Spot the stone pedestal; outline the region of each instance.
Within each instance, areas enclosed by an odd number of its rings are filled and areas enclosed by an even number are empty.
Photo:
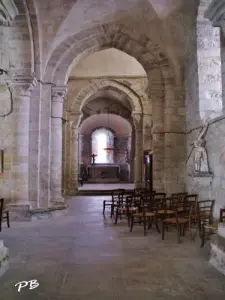
[[[212,237],[211,244],[211,253],[209,262],[221,273],[224,275],[225,275],[225,225],[224,223],[220,223],[218,229],[218,233]]]
[[[9,253],[8,248],[4,247],[4,244],[2,240],[0,240],[0,277],[6,272],[9,266]]]

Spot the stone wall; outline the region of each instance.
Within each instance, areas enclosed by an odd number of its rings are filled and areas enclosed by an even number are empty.
[[[117,163],[122,164],[126,162],[126,150],[130,149],[130,145],[131,139],[130,137],[123,137],[119,136],[114,138],[114,146],[116,150],[114,152],[114,163]],[[130,157],[130,152],[129,155]]]
[[[192,149],[191,145],[200,132],[204,116],[212,116],[206,137],[206,148],[208,155],[209,167],[214,176],[213,179],[209,178],[198,178],[192,177],[194,165],[193,160],[193,151],[187,163],[187,172],[186,177],[187,187],[187,191],[191,193],[198,193],[200,200],[209,199],[215,199],[216,201],[214,216],[218,217],[219,213],[219,209],[225,205],[225,178],[224,171],[225,157],[224,153],[225,139],[225,132],[224,128],[225,124],[223,112],[218,110],[218,103],[215,94],[221,97],[220,87],[220,63],[218,53],[218,30],[215,31],[209,23],[203,16],[204,12],[211,1],[201,1],[200,6],[195,8],[190,4],[189,8],[193,7],[192,11],[189,10],[188,18],[186,20],[186,25],[188,29],[188,35],[186,47],[185,66],[185,90],[186,102],[187,140],[187,156],[191,153]],[[209,99],[203,94],[209,90],[218,91],[211,94]],[[220,117],[217,117],[219,112]]]

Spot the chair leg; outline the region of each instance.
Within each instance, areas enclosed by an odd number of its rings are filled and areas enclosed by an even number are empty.
[[[104,199],[103,204],[103,214],[105,214],[105,210],[106,202]]]
[[[9,229],[10,227],[9,216],[9,212],[6,213],[7,219],[7,225]]]
[[[153,221],[153,217],[149,217],[149,221],[148,230],[150,230],[152,226]]]
[[[156,216],[155,220],[156,228],[159,233],[161,233],[158,225],[158,220]]]
[[[2,230],[2,217],[0,217],[0,233]]]
[[[181,225],[177,225],[177,235],[178,243],[180,243],[181,227]]]
[[[134,223],[134,217],[135,216],[131,215],[131,221],[130,228],[130,232],[132,232]]]
[[[200,246],[201,248],[204,247],[205,241],[205,229],[203,224],[201,231],[201,245]]]
[[[147,231],[146,224],[147,226],[146,222],[146,218],[144,215],[143,219],[144,227],[144,236],[148,235],[147,234]]]
[[[112,203],[111,207],[111,211],[110,218],[111,216],[111,219],[114,214],[114,205]]]
[[[164,238],[165,226],[164,222],[162,222],[162,240],[164,240]]]
[[[128,213],[127,217],[128,221],[128,227],[130,227],[130,220],[131,216],[129,212]]]
[[[117,207],[116,211],[115,222],[115,224],[117,224],[119,211]]]

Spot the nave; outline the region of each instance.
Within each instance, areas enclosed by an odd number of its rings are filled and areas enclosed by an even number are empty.
[[[0,299],[15,300],[23,299],[42,300],[61,300],[112,299],[117,300],[128,299],[132,300],[163,299],[213,299],[220,300],[224,299],[225,284],[224,277],[208,263],[209,250],[207,246],[201,250],[199,240],[192,242],[186,236],[181,244],[177,244],[175,230],[167,233],[164,242],[154,227],[149,231],[147,236],[143,236],[143,229],[140,225],[134,227],[133,232],[129,232],[126,219],[121,220],[116,226],[107,213],[104,219],[102,212],[102,202],[106,197],[94,196],[92,197],[74,197],[68,199],[69,209],[66,216],[33,222],[11,222],[11,229],[4,228],[1,234],[5,244],[10,250],[10,268],[0,280]],[[32,290],[25,286],[19,294],[15,284],[21,281],[35,279],[39,282],[39,287]]]

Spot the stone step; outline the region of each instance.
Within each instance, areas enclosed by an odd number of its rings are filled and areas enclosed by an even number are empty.
[[[112,191],[113,190],[80,190],[77,195],[80,196],[98,196],[102,195],[103,196],[107,195],[111,195]],[[132,191],[132,189],[128,190],[126,191]]]
[[[225,238],[219,235],[220,234],[216,234],[211,237],[211,253],[209,262],[221,273],[224,275],[225,275]]]

